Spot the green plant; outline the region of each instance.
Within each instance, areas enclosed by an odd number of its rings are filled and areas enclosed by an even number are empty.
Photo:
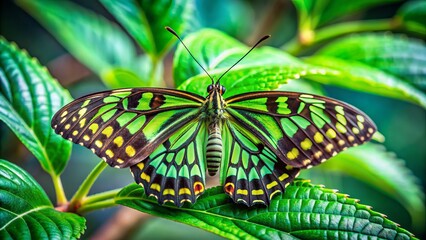
[[[50,126],[50,119],[59,108],[72,99],[67,90],[63,89],[38,62],[30,58],[27,53],[3,38],[0,42],[0,118],[39,161],[43,169],[51,176],[56,194],[56,208],[50,201],[41,187],[26,171],[5,160],[0,160],[0,235],[2,239],[30,236],[34,238],[78,238],[85,229],[84,213],[120,204],[144,212],[204,229],[227,238],[335,238],[375,237],[389,239],[398,238],[413,238],[412,234],[369,207],[347,196],[300,179],[293,182],[282,196],[274,198],[269,207],[248,208],[233,204],[220,188],[213,188],[206,191],[194,205],[181,208],[167,205],[161,207],[155,200],[144,196],[142,187],[132,184],[124,188],[88,195],[92,185],[107,165],[102,161],[88,175],[69,201],[61,182],[61,175],[71,154],[71,144],[54,133]],[[322,1],[294,0],[299,18],[298,36],[281,47],[263,47],[256,49],[226,75],[227,95],[258,90],[292,90],[323,95],[331,85],[409,102],[426,108],[425,84],[426,45],[419,38],[426,38],[426,28],[424,21],[426,5],[422,2],[406,2],[392,19],[361,20],[330,23],[341,17],[391,1],[354,1],[343,4],[338,1]],[[59,3],[45,0],[33,1],[19,0],[18,4],[42,23],[61,43],[69,52],[92,70],[110,88],[145,86],[164,86],[163,64],[175,40],[171,34],[164,30],[164,26],[169,25],[185,36],[184,42],[212,75],[219,75],[247,51],[247,47],[234,38],[218,30],[190,27],[194,20],[193,1],[156,1],[155,5],[148,1],[117,1],[101,0],[101,2],[133,38],[144,53],[138,55],[131,39],[115,24],[103,17],[69,2]],[[399,202],[410,214],[414,225],[423,227],[425,210],[423,200],[424,196],[410,170],[377,143],[369,143],[341,153],[320,167],[305,171],[303,177],[318,180],[318,175],[339,172],[358,179]],[[173,61],[174,84],[179,89],[203,95],[210,80],[181,46],[177,46]],[[396,34],[369,31],[398,31],[411,34],[411,38]],[[378,134],[375,140],[382,141],[382,137]],[[343,36],[349,33],[360,33],[349,36]]]

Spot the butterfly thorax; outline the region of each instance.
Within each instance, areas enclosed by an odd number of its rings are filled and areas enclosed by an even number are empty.
[[[213,84],[208,87],[209,96],[206,98],[205,109],[206,119],[208,126],[208,138],[206,146],[206,159],[208,172],[211,176],[215,175],[220,166],[222,159],[222,137],[221,135],[222,123],[225,117],[225,102],[222,97],[225,90],[225,88],[219,84]]]

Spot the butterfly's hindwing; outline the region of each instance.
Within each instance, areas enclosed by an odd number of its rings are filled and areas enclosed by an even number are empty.
[[[154,196],[160,204],[167,202],[171,202],[178,206],[182,206],[184,202],[195,203],[197,197],[204,192],[206,167],[205,162],[205,143],[207,139],[206,123],[203,121],[194,120],[175,132],[170,138],[159,146],[148,158],[137,164],[131,167],[131,170],[136,182],[144,187],[145,191],[148,196]]]
[[[285,163],[298,168],[303,168],[316,165],[328,159],[348,147],[358,145],[370,139],[376,130],[374,123],[364,114],[353,107],[333,99],[313,95],[288,92],[256,92],[231,97],[227,99],[227,112],[240,124],[251,131],[269,147]]]
[[[284,191],[286,186],[296,177],[300,170],[284,163],[261,141],[247,129],[241,126],[231,118],[227,121],[223,128],[223,135],[225,151],[223,163],[221,167],[221,183],[224,187],[225,192],[236,202],[239,202],[249,206],[256,204],[264,204],[268,205],[273,196]]]
[[[204,98],[188,93],[174,90],[164,89],[137,88],[133,89],[123,89],[103,92],[83,97],[74,101],[60,110],[52,119],[52,127],[65,138],[88,148],[112,166],[127,167],[136,164],[149,156],[152,151],[171,136],[175,132],[198,116]]]

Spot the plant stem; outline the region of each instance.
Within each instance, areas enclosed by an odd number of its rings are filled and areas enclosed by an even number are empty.
[[[348,22],[333,25],[316,30],[312,39],[312,41],[305,43],[301,43],[299,38],[295,38],[290,41],[281,47],[283,49],[291,54],[296,55],[307,48],[324,41],[338,37],[344,35],[351,33],[363,32],[372,31],[379,31],[392,30],[400,26],[391,19],[380,19],[378,20],[368,20]],[[299,36],[304,34],[300,33]]]
[[[84,181],[74,195],[69,204],[68,210],[71,212],[75,212],[80,206],[82,202],[82,201],[87,195],[96,179],[97,179],[101,172],[105,169],[107,165],[108,164],[103,161],[99,161],[101,162],[92,170]]]
[[[112,190],[96,194],[89,196],[83,200],[82,204],[82,208],[84,204],[85,205],[102,201],[114,198],[118,193],[121,189],[114,189],[116,190]]]
[[[64,191],[60,176],[58,175],[51,175],[56,195],[57,201],[56,199],[56,204],[59,206],[63,205],[67,203],[67,199]]]
[[[76,212],[81,215],[82,215],[95,210],[102,209],[110,207],[117,205],[115,202],[115,199],[110,199],[103,201],[95,202],[91,204],[84,205],[79,208],[78,208]]]

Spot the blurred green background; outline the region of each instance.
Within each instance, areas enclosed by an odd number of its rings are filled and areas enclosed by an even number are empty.
[[[297,19],[295,9],[291,1],[231,0],[233,1],[221,0],[216,1],[198,0],[195,5],[197,22],[193,22],[193,30],[208,27],[219,29],[248,44],[255,42],[259,35],[271,34],[272,38],[264,44],[279,47],[295,36],[297,28]],[[426,154],[426,112],[421,107],[402,101],[326,86],[327,95],[344,101],[361,109],[372,118],[386,139],[384,143],[388,151],[395,152],[398,158],[404,159],[407,166],[418,179],[419,185],[425,186]],[[46,66],[51,72],[71,93],[74,98],[106,89],[98,77],[68,54],[62,46],[37,22],[12,1],[1,0],[0,32],[7,40],[15,42]],[[360,181],[338,174],[321,174],[321,169],[305,170],[301,177],[310,178],[314,184],[323,184],[328,188],[338,189],[354,198],[361,199],[361,203],[373,206],[376,211],[384,213],[390,218],[414,233],[420,238],[425,238],[425,229],[421,227],[414,228],[409,214],[398,202],[375,190]],[[219,237],[200,230],[170,221],[142,215],[128,210],[128,212],[137,215],[136,225],[130,229],[124,237],[136,239],[161,239],[169,237],[168,233],[173,232],[173,239],[211,239]],[[5,158],[23,167],[43,186],[51,199],[55,199],[53,187],[50,178],[40,167],[38,163],[6,126],[0,122],[0,158]],[[88,173],[100,160],[85,148],[75,145],[71,159],[62,177],[67,196],[71,196]],[[128,169],[119,169],[107,168],[93,187],[92,192],[100,192],[125,186],[133,181]],[[84,238],[98,237],[112,224],[120,227],[120,222],[108,222],[119,211],[119,207],[91,213],[87,216],[87,230]],[[358,13],[350,18],[357,19],[366,19],[391,17],[405,1],[399,1]],[[96,1],[73,1],[114,21],[113,17]],[[174,87],[171,77],[171,64],[165,63],[166,81],[170,87]],[[167,59],[173,59],[170,53]],[[162,230],[167,226],[167,231]]]

